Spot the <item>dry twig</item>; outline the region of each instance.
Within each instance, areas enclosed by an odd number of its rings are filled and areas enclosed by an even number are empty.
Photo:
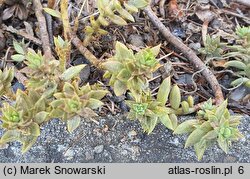
[[[215,96],[216,103],[219,104],[224,100],[223,94],[220,86],[216,78],[213,74],[200,59],[195,53],[181,41],[178,38],[171,34],[171,33],[158,18],[152,10],[149,6],[145,8],[144,11],[150,19],[151,21],[159,30],[166,39],[169,42],[182,52],[193,64],[197,70],[205,69],[202,72],[202,73],[211,86]]]
[[[47,26],[45,18],[43,14],[43,8],[41,3],[40,0],[33,0],[33,4],[35,12],[39,25],[39,27],[42,44],[44,55],[47,58],[53,58],[50,46],[49,36],[47,30]]]
[[[71,41],[74,45],[85,58],[92,64],[96,67],[100,67],[99,66],[100,61],[85,47],[80,39],[75,35],[71,35]]]

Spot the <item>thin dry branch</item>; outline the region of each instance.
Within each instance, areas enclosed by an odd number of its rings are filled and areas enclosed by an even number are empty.
[[[222,91],[220,86],[216,78],[213,74],[193,51],[181,41],[170,32],[159,19],[152,10],[149,6],[145,8],[144,11],[150,19],[151,21],[159,30],[166,39],[169,42],[173,45],[185,55],[193,64],[197,70],[200,70],[205,69],[200,73],[202,73],[208,82],[211,86],[215,96],[216,104],[220,104],[224,99]]]
[[[100,61],[85,47],[80,39],[75,35],[71,35],[71,41],[73,44],[86,59],[92,64],[96,67],[98,68],[100,63]]]
[[[40,0],[33,0],[33,5],[37,19],[39,24],[40,36],[42,43],[42,44],[44,55],[47,58],[53,58],[50,46],[49,36],[47,30],[47,26],[45,18],[43,14],[43,8],[41,3]]]

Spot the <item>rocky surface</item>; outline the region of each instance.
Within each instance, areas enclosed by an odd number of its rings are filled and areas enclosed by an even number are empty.
[[[61,121],[54,119],[44,126],[42,128],[41,135],[36,143],[28,152],[23,155],[20,152],[20,144],[16,142],[10,144],[4,149],[0,149],[0,162],[13,162],[17,163],[22,162],[60,162],[64,163],[73,162],[80,162],[84,163],[89,162],[163,162],[171,163],[186,162],[198,162],[194,152],[193,148],[184,149],[184,143],[187,136],[183,135],[174,135],[162,125],[158,125],[151,135],[147,135],[143,133],[138,121],[130,121],[121,116],[108,116],[99,118],[99,125],[83,121],[81,125],[74,133],[70,134],[66,131],[66,126]],[[245,137],[238,142],[234,142],[231,147],[230,151],[227,155],[220,149],[217,146],[211,147],[205,152],[202,162],[250,162],[250,122],[250,116],[243,116],[240,128]],[[184,120],[188,118],[186,117],[181,119]],[[4,132],[0,131],[0,135]]]

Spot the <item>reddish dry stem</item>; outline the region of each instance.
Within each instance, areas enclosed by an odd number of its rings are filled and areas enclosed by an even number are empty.
[[[211,86],[215,96],[216,104],[220,104],[224,99],[222,91],[220,86],[216,78],[213,74],[193,51],[181,41],[170,32],[159,19],[155,14],[150,7],[146,7],[144,10],[144,11],[150,19],[151,21],[159,30],[166,39],[169,42],[184,54],[193,64],[197,70],[204,70],[200,73],[202,73],[208,82]]]
[[[100,61],[85,47],[80,39],[76,36],[72,36],[72,37],[71,41],[74,45],[85,58],[92,64],[96,67],[98,68],[99,66]]]
[[[40,36],[42,43],[42,44],[44,55],[47,58],[53,58],[50,46],[49,37],[47,30],[47,26],[45,18],[43,14],[43,8],[41,3],[40,0],[33,0],[33,4],[36,16],[39,24]]]

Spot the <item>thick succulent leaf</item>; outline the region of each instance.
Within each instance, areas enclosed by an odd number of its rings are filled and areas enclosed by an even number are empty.
[[[60,12],[56,10],[49,8],[43,8],[44,11],[50,15],[54,17],[56,17],[60,19],[62,18],[62,16]]]
[[[88,102],[87,107],[88,107],[92,109],[96,109],[102,106],[103,104],[104,103],[99,100],[92,98],[90,98]]]
[[[1,138],[0,143],[1,144],[3,144],[14,141],[18,139],[20,135],[20,132],[15,130],[9,130],[5,132]]]
[[[234,60],[232,61],[230,61],[226,63],[225,64],[226,67],[233,67],[243,70],[247,67],[246,66],[243,62]]]
[[[40,136],[40,127],[37,123],[33,122],[34,123],[31,123],[29,127],[28,127],[30,135],[35,136]]]
[[[148,128],[147,133],[150,134],[154,129],[157,123],[158,119],[157,117],[149,117],[151,118],[147,118],[147,124]]]
[[[120,26],[124,26],[128,24],[127,23],[124,19],[117,15],[112,15],[114,16],[109,16],[110,20],[114,23]]]
[[[174,134],[181,134],[193,132],[195,130],[195,126],[199,124],[199,121],[195,119],[191,120],[188,120],[184,122],[177,126],[178,127],[174,130]]]
[[[109,21],[107,21],[105,17],[102,15],[101,14],[98,18],[98,21],[102,24],[100,25],[107,26],[109,25]]]
[[[205,135],[204,135],[202,139],[205,140],[213,140],[217,138],[218,136],[218,131],[216,130],[212,130],[210,131]]]
[[[90,98],[92,98],[100,100],[109,92],[106,90],[92,90],[94,91],[90,91],[88,94]]]
[[[59,106],[64,105],[64,99],[56,99],[58,100],[53,100],[50,104],[50,106],[54,108],[58,108]]]
[[[194,107],[194,100],[192,96],[188,96],[187,101],[189,105],[189,107],[192,107],[190,108]]]
[[[71,133],[80,125],[81,119],[79,115],[77,115],[72,118],[73,119],[67,120],[67,128],[70,133]]]
[[[46,120],[49,115],[49,113],[44,111],[40,111],[42,112],[37,113],[34,118],[34,122],[38,123],[39,124],[43,123],[45,120],[46,122]]]
[[[158,45],[154,47],[150,48],[150,50],[153,54],[155,57],[159,54],[160,50],[161,44]]]
[[[54,109],[50,112],[49,116],[52,118],[61,118],[61,116],[63,116],[65,112],[64,110],[57,108],[58,109]]]
[[[139,9],[146,7],[149,3],[148,0],[129,0],[127,3],[130,5],[132,5]]]
[[[175,130],[178,124],[178,120],[176,115],[174,114],[170,114],[169,116],[172,123],[172,127],[173,129],[171,130]]]
[[[11,58],[13,60],[17,62],[23,62],[21,61],[25,60],[25,56],[21,54],[14,54],[16,55],[12,55]]]
[[[116,80],[114,84],[114,94],[115,92],[116,96],[120,96],[124,94],[126,92],[127,88],[126,84],[118,80]]]
[[[22,146],[22,152],[21,150],[22,154],[23,154],[27,152],[35,143],[37,139],[37,136],[23,136],[20,138],[20,142],[21,141],[23,145]]]
[[[217,108],[215,114],[218,120],[220,120],[224,114],[226,109],[227,109],[227,100],[226,100],[220,104]]]
[[[180,105],[181,101],[181,95],[179,87],[176,85],[175,84],[172,88],[171,92],[170,93],[170,103],[172,108],[174,109],[178,109]]]
[[[171,85],[171,77],[167,77],[169,78],[164,79],[158,91],[157,97],[157,101],[161,102],[161,105],[165,105],[168,99],[169,93],[170,93]]]
[[[124,69],[121,70],[117,76],[117,80],[118,79],[123,82],[127,82],[131,76],[131,74],[128,70],[124,68]]]
[[[220,148],[226,153],[228,153],[229,148],[228,145],[227,140],[221,135],[220,134],[217,141],[218,143]]]
[[[57,90],[57,84],[52,82],[50,82],[46,84],[46,87],[41,97],[42,98],[49,98],[53,96],[53,95]]]
[[[122,8],[123,9],[118,9],[117,12],[119,12],[120,15],[124,18],[132,22],[135,22],[133,17],[129,12]]]
[[[181,104],[183,113],[185,114],[189,113],[189,106],[188,102],[184,101],[182,101]]]
[[[34,106],[35,110],[40,111],[45,111],[46,106],[45,99],[44,98],[40,98],[35,104]]]
[[[126,9],[130,12],[138,12],[138,8],[133,5],[130,4],[130,5],[125,2],[123,4]]]
[[[209,122],[207,121],[205,122],[199,127],[192,132],[187,139],[185,144],[185,148],[186,148],[195,144],[199,142],[203,136],[207,134],[211,129],[212,131],[212,128]]]
[[[134,57],[133,51],[128,49],[125,45],[118,41],[117,41],[115,45],[116,53],[115,57],[119,60],[122,61],[120,60],[129,59],[133,59]]]
[[[116,73],[120,72],[123,68],[124,67],[122,63],[118,61],[114,61],[110,60],[109,61],[102,63],[102,66],[107,70],[112,73]]]
[[[67,81],[71,79],[80,73],[80,71],[87,65],[85,64],[80,64],[82,65],[73,66],[69,68],[60,76],[62,80]]]
[[[21,43],[16,42],[18,41],[13,41],[13,45],[16,52],[22,55],[26,54],[25,53],[24,49],[23,48],[20,44]]]
[[[199,142],[194,145],[194,147],[198,160],[200,161],[201,160],[206,149],[207,148],[206,143],[205,141],[201,141]]]
[[[231,82],[231,86],[237,86],[243,83],[243,84],[248,82],[250,79],[243,77],[241,78],[239,78]]]
[[[163,125],[169,129],[174,130],[174,128],[171,120],[170,119],[168,114],[166,114],[164,115],[159,117],[160,120]]]

